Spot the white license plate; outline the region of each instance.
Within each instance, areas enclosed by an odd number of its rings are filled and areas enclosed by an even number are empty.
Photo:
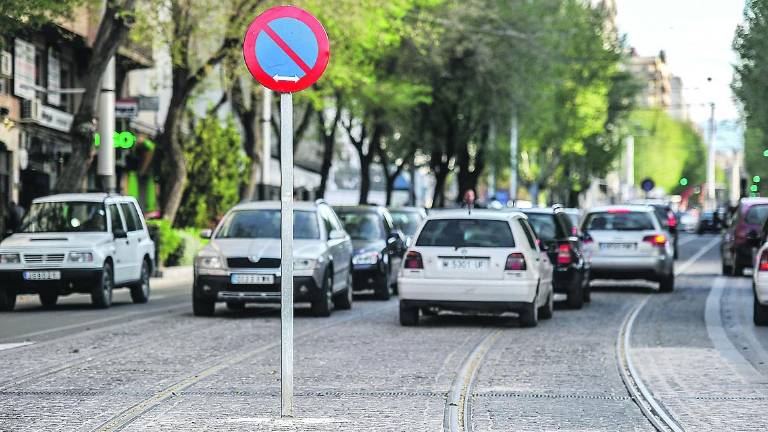
[[[600,246],[602,250],[621,251],[632,251],[636,249],[637,245],[634,243],[601,243]]]
[[[60,271],[27,271],[23,273],[23,279],[30,281],[40,281],[59,280],[61,279],[61,275]]]
[[[231,283],[237,285],[252,285],[273,284],[275,280],[275,275],[243,274],[231,274]]]
[[[480,271],[486,271],[489,267],[489,259],[441,259],[442,270],[453,270]]]

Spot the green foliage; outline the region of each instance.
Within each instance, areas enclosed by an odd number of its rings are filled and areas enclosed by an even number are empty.
[[[56,18],[69,18],[75,8],[83,5],[87,2],[93,3],[93,1],[87,0],[2,0],[0,3],[0,28],[5,35],[13,35],[22,30],[34,30]]]
[[[765,153],[768,148],[768,142],[765,138],[765,133],[763,129],[753,126],[748,123],[745,131],[744,148],[746,168],[747,172],[752,173],[759,174],[764,176],[768,175],[768,158]]]
[[[684,177],[688,179],[690,186],[703,183],[706,177],[706,147],[701,136],[689,124],[674,119],[662,110],[639,110],[632,113],[631,120],[635,137],[635,177],[638,184],[645,178],[652,178],[658,187],[662,187],[668,192],[680,192],[680,179]]]
[[[171,223],[163,219],[146,221],[147,223],[158,228],[158,234],[160,242],[159,247],[159,262],[165,266],[192,265],[195,256],[209,241],[200,238],[200,229],[194,228],[185,228],[177,229],[172,227]]]
[[[177,219],[178,225],[205,228],[209,227],[223,216],[225,212],[239,201],[239,189],[247,178],[248,159],[242,150],[240,136],[230,115],[223,122],[214,113],[210,113],[204,118],[199,120],[194,129],[195,137],[187,143],[185,148],[189,179]]]
[[[148,225],[154,226],[158,228],[159,249],[159,261],[164,265],[168,265],[169,259],[172,255],[178,254],[179,249],[182,245],[182,241],[181,237],[177,231],[173,229],[172,225],[169,221],[162,219],[153,220],[147,221]]]

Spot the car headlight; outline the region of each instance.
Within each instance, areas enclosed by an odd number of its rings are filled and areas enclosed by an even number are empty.
[[[218,256],[198,256],[196,260],[196,266],[200,269],[219,269],[223,268],[223,260]]]
[[[93,254],[89,252],[70,252],[68,260],[74,263],[89,263],[93,262]]]
[[[304,270],[313,270],[317,268],[318,260],[314,259],[294,259],[294,269],[299,271]]]
[[[374,252],[364,252],[354,256],[352,261],[354,265],[371,265],[379,263],[380,256],[379,252],[372,251]]]
[[[18,254],[12,254],[8,253],[10,254],[0,254],[0,264],[19,264],[20,262],[20,255]]]

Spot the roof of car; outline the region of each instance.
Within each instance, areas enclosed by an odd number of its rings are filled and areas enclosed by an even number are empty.
[[[553,214],[557,211],[561,211],[564,209],[560,207],[553,208],[551,207],[536,207],[532,208],[520,208],[522,209],[514,208],[506,209],[504,210],[510,212],[515,212],[515,211],[523,213],[549,214]]]
[[[653,208],[649,205],[638,205],[612,205],[595,207],[588,210],[587,213],[608,212],[612,210],[627,210],[631,212],[654,212]]]
[[[109,197],[118,198],[131,198],[126,196],[103,193],[68,193],[66,194],[58,194],[37,198],[32,201],[36,203],[41,202],[74,202],[72,201],[81,202],[102,202]]]
[[[426,220],[456,219],[474,219],[497,220],[508,220],[514,218],[527,218],[524,214],[518,211],[509,211],[503,212],[492,210],[480,210],[476,209],[471,211],[471,213],[465,208],[463,209],[456,209],[442,210],[438,212],[430,214]]]
[[[426,211],[425,209],[421,207],[403,206],[401,207],[392,207],[388,209],[392,212],[417,212],[422,213]]]
[[[386,208],[381,206],[375,205],[343,205],[339,206],[332,206],[337,211],[358,212],[378,212],[380,213],[386,211]]]
[[[749,206],[761,204],[767,204],[768,202],[768,198],[764,197],[751,197],[749,198],[743,198],[741,199],[741,203],[747,206]]]
[[[269,210],[274,209],[280,209],[281,205],[281,201],[256,201],[244,202],[236,205],[232,210],[250,210],[265,209]],[[294,210],[301,210],[305,211],[312,210],[316,210],[317,206],[316,202],[300,201],[293,202]]]

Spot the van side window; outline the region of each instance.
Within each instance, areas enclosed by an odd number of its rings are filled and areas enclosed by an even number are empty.
[[[142,223],[137,211],[135,207],[132,203],[121,203],[120,205],[124,216],[126,220],[127,230],[130,231],[139,231],[143,229]]]
[[[125,227],[119,213],[118,206],[115,204],[108,204],[108,210],[110,215],[111,227],[112,232],[114,233],[115,229],[121,229],[125,231]]]

